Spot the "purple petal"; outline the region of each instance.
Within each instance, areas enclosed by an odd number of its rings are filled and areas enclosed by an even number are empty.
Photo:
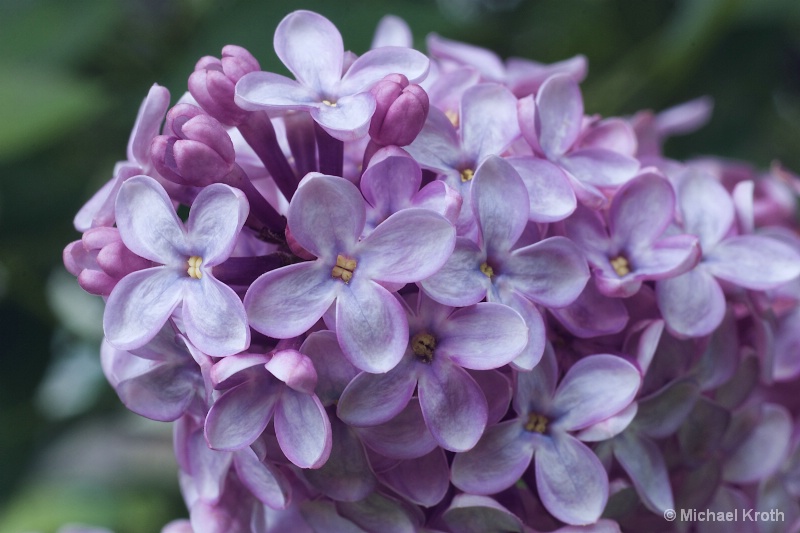
[[[303,525],[311,527],[310,532],[317,533],[326,531],[335,531],[338,533],[367,533],[362,529],[349,520],[339,515],[335,507],[334,502],[322,499],[315,500],[306,500],[300,504],[300,512],[302,515]],[[293,532],[297,526],[293,524]],[[307,532],[298,530],[301,533]]]
[[[448,185],[443,181],[436,180],[428,184],[421,189],[412,197],[411,206],[427,209],[437,213],[443,216],[454,225],[457,221],[462,207],[463,200],[460,194],[453,188]]]
[[[608,498],[608,480],[606,472],[596,455],[582,443],[568,434],[557,433],[550,439],[544,439],[541,445],[536,449],[535,458],[536,485],[543,504],[550,513],[561,521],[574,525],[588,525],[597,521],[604,509]]]
[[[299,10],[291,13],[285,17],[277,27],[274,37],[274,46],[276,53],[283,63],[302,84],[318,92],[331,89],[341,79],[344,55],[344,48],[341,35],[333,23],[321,15],[308,11]]]
[[[614,455],[633,482],[637,492],[645,505],[655,513],[663,513],[668,509],[674,509],[675,506],[667,468],[661,451],[655,443],[645,437],[641,437],[631,432],[626,432],[614,440]]]
[[[322,99],[318,92],[300,84],[296,81],[281,75],[264,72],[251,72],[243,76],[236,85],[235,104],[245,110],[253,111],[265,109],[309,110],[320,104]]]
[[[364,274],[373,279],[386,282],[403,283],[414,282],[427,278],[438,271],[451,255],[455,244],[456,236],[455,228],[442,216],[425,209],[409,208],[395,213],[382,223],[359,244],[363,261]]]
[[[340,418],[350,425],[357,426],[372,426],[386,422],[398,415],[407,405],[416,387],[417,381],[414,369],[416,362],[410,359],[384,374],[372,374],[363,372],[354,378],[344,390],[337,406],[337,413]]]
[[[136,176],[125,181],[120,188],[115,205],[116,220],[122,240],[129,249],[140,256],[160,264],[177,264],[185,262],[190,255],[186,235],[169,197],[160,184],[149,176]]]
[[[220,389],[226,389],[240,383],[233,378],[241,379],[248,374],[244,371],[252,367],[265,365],[270,359],[270,355],[261,353],[239,353],[219,360],[214,364],[211,370],[211,377],[214,387]]]
[[[504,272],[511,276],[514,289],[537,303],[550,307],[563,307],[575,301],[581,293],[590,277],[587,263],[582,253],[573,242],[564,237],[556,236],[516,250],[511,254],[504,268]]]
[[[273,416],[282,385],[278,381],[256,379],[252,379],[227,391],[217,399],[209,411],[205,423],[205,435],[209,446],[216,450],[238,450],[248,446],[260,436]]]
[[[419,191],[422,178],[422,173],[418,164],[404,152],[399,150],[394,151],[389,148],[384,148],[376,153],[371,160],[369,166],[362,175],[360,185],[364,197],[382,219],[407,206],[414,194]]]
[[[384,15],[378,23],[370,48],[374,49],[386,46],[398,46],[413,47],[413,36],[411,30],[408,25],[402,18],[392,15]]]
[[[671,235],[656,242],[652,247],[630,251],[630,259],[634,266],[634,278],[645,279],[661,279],[678,275],[683,273],[694,267],[700,259],[702,253],[697,237],[690,235]]]
[[[202,379],[199,372],[192,374],[180,366],[168,364],[161,364],[146,373],[122,381],[115,387],[121,401],[127,408],[141,416],[159,421],[173,421],[180,417],[189,407],[195,396],[196,391],[202,391]]]
[[[559,164],[568,172],[577,178],[580,182],[598,187],[618,187],[634,177],[640,166],[639,162],[634,158],[600,148],[584,148],[573,152],[559,160]]]
[[[569,431],[583,428],[616,414],[629,405],[635,397],[641,383],[641,375],[633,365],[620,357],[612,355],[602,354],[582,358],[569,369],[556,390],[552,405],[553,413],[559,418],[553,423]]]
[[[473,306],[457,310],[441,325],[437,332],[438,340],[436,348],[437,354],[445,355],[461,367],[477,370],[486,370],[501,367],[516,357],[528,343],[528,329],[522,317],[510,307],[494,303],[479,303]]]
[[[185,284],[185,296],[182,315],[188,339],[202,352],[215,357],[230,355],[241,351],[248,347],[250,342],[250,331],[244,307],[238,295],[229,287],[209,275],[197,280],[189,278]]]
[[[532,412],[544,413],[549,411],[555,391],[559,371],[554,350],[551,344],[547,343],[539,364],[530,371],[515,372],[513,403],[513,410],[523,418]]]
[[[169,107],[170,95],[168,90],[164,87],[154,84],[150,89],[147,96],[140,106],[134,126],[128,144],[127,150],[128,160],[132,162],[136,162],[143,167],[150,161],[150,145],[153,138],[159,134],[162,122]]]
[[[482,390],[472,377],[462,368],[446,361],[438,361],[434,359],[430,366],[420,373],[418,388],[419,401],[427,424],[437,442],[445,449],[459,452],[469,450],[478,442],[486,425],[488,414],[488,406]]]
[[[441,59],[450,60],[458,64],[469,65],[477,69],[485,78],[495,81],[502,81],[505,77],[505,67],[499,57],[490,50],[473,45],[444,38],[436,34],[429,34],[426,39],[426,43],[431,56]]]
[[[658,281],[656,285],[656,291],[658,306],[670,330],[684,336],[699,337],[709,334],[722,322],[725,312],[725,297],[717,281],[701,266],[677,277]]]
[[[338,501],[358,501],[369,495],[376,487],[377,481],[370,467],[364,447],[354,430],[335,417],[330,419],[332,431],[332,447],[329,459],[320,469],[307,470],[303,474],[315,488],[322,491],[326,496]]]
[[[459,494],[453,498],[452,502],[442,517],[449,528],[456,533],[483,533],[488,531],[521,532],[525,531],[522,521],[507,509],[489,497],[466,494]]]
[[[581,338],[587,338],[618,333],[624,329],[629,319],[629,314],[625,305],[621,299],[607,297],[599,292],[595,283],[587,283],[583,291],[577,299],[569,306],[550,310],[557,320],[573,334]]]
[[[239,479],[257,499],[274,509],[283,509],[287,507],[290,500],[291,486],[285,476],[274,466],[267,461],[260,461],[251,448],[245,448],[234,453],[234,463]]]
[[[385,457],[399,459],[409,459],[423,456],[437,447],[437,443],[427,427],[417,399],[412,398],[401,412],[387,423],[371,427],[355,428],[364,443],[377,452]]]
[[[491,425],[497,423],[504,418],[508,410],[512,395],[512,388],[510,380],[500,371],[492,370],[490,371],[475,371],[469,372],[481,388],[488,403],[488,416],[487,423]]]
[[[699,237],[701,245],[704,251],[709,251],[723,238],[733,224],[735,215],[733,202],[725,188],[712,176],[695,169],[689,168],[678,183],[678,198],[683,217],[683,226],[686,231]]]
[[[517,99],[504,85],[491,83],[486,83],[471,87],[464,92],[461,103],[461,135],[463,150],[479,163],[490,155],[499,155],[520,135],[517,117]]]
[[[496,254],[508,251],[519,238],[528,222],[529,203],[526,188],[522,180],[512,166],[501,157],[491,156],[480,165],[475,174],[472,192],[472,207],[480,225],[483,245],[490,257]]]
[[[766,403],[761,406],[761,417],[758,423],[737,447],[725,463],[723,469],[723,478],[730,483],[745,484],[754,483],[762,480],[773,474],[780,466],[788,454],[793,431],[792,417],[785,407],[777,404]]]
[[[497,493],[515,484],[529,467],[534,451],[534,441],[538,442],[542,439],[531,433],[526,432],[519,420],[509,420],[488,428],[476,446],[467,452],[456,454],[451,467],[451,480],[455,486],[466,492],[482,495]]]
[[[270,373],[296,391],[307,394],[313,394],[317,383],[317,374],[311,359],[297,350],[288,349],[276,351],[272,357],[264,366]]]
[[[542,84],[536,97],[536,129],[539,144],[549,159],[556,159],[568,151],[576,140],[581,129],[583,117],[583,102],[579,86],[570,76],[563,74],[551,76]]]
[[[288,224],[293,236],[302,247],[317,257],[334,260],[338,254],[349,252],[363,231],[366,214],[364,201],[358,189],[346,179],[332,176],[316,175],[304,180],[293,197],[288,212]]]
[[[565,219],[575,211],[577,204],[577,199],[568,179],[560,168],[548,161],[529,157],[514,157],[506,159],[519,174],[528,191],[529,207],[529,219],[536,222],[553,222]]]
[[[637,431],[654,438],[666,438],[675,432],[684,421],[693,408],[700,392],[696,383],[688,378],[671,382],[639,402],[639,411],[635,424]]]
[[[635,401],[618,413],[586,428],[578,432],[575,436],[580,440],[584,442],[597,442],[610,439],[622,433],[630,424],[636,415],[638,410],[638,404]]]
[[[309,335],[301,347],[301,352],[306,354],[311,360],[318,376],[318,380],[315,392],[324,405],[330,405],[339,400],[343,390],[359,372],[345,357],[336,338],[335,332],[326,330],[315,332]]]
[[[112,345],[121,350],[131,350],[141,347],[155,336],[181,301],[185,290],[186,282],[194,281],[183,273],[167,267],[156,267],[131,273],[119,282],[109,296],[103,318],[103,327],[105,336]]]
[[[524,371],[530,370],[538,364],[545,349],[546,333],[544,319],[541,313],[533,302],[515,291],[507,291],[502,294],[499,301],[517,311],[524,320],[528,330],[528,341],[523,350],[510,362],[513,368]],[[493,302],[492,293],[488,293],[489,300]]]
[[[675,195],[671,185],[664,177],[654,173],[645,173],[626,183],[614,196],[609,213],[609,231],[618,244],[635,249],[641,246],[646,246],[658,239],[672,221],[675,207]]]
[[[368,92],[353,95],[343,96],[336,101],[334,105],[323,103],[311,109],[311,116],[333,137],[342,141],[354,141],[366,135],[369,127],[370,120],[376,108],[376,103],[373,95]]]
[[[302,393],[286,388],[282,393],[279,403],[275,412],[275,431],[281,449],[290,461],[301,468],[318,468],[326,462],[331,452],[332,440],[332,435],[330,422],[323,406],[316,396]]]
[[[450,486],[448,461],[443,450],[438,448],[423,456],[403,461],[396,467],[387,471],[380,476],[382,482],[403,497],[415,504],[427,507],[431,507],[439,503],[445,496]]]
[[[258,331],[267,335],[278,338],[290,338],[306,332],[325,312],[331,305],[336,297],[337,281],[331,278],[329,267],[319,261],[296,264],[270,271],[255,280],[245,295],[244,304],[251,326]]]
[[[408,325],[405,311],[396,298],[383,287],[369,280],[358,283],[351,283],[340,290],[336,303],[336,334],[343,352],[350,362],[365,372],[380,373],[389,371],[399,363],[405,352],[408,341]]]
[[[236,243],[236,239],[248,215],[249,207],[243,193],[238,190],[223,184],[212,184],[201,191],[193,203],[187,222],[187,239],[193,248],[192,252],[202,257],[204,266],[210,267],[220,263],[229,257]]]
[[[396,73],[404,75],[411,83],[417,83],[427,76],[430,63],[429,59],[422,53],[411,48],[394,46],[389,46],[371,50],[359,57],[350,67],[342,78],[340,88],[340,94],[352,94],[368,90],[378,81],[390,74]]]
[[[427,118],[422,130],[411,144],[404,149],[424,168],[428,168],[440,172],[451,171],[461,164],[465,158],[461,151],[461,146],[456,130],[453,125],[444,113],[435,107],[431,107]]]
[[[757,235],[741,235],[725,239],[707,253],[704,262],[709,273],[716,277],[749,289],[762,290],[774,288],[795,278],[800,274],[800,255],[788,245],[775,239]]]
[[[432,276],[420,282],[420,286],[428,296],[440,303],[452,306],[466,306],[474,304],[482,300],[491,284],[491,280],[480,270],[480,265],[486,256],[476,244],[469,239],[458,237],[451,256],[438,272]]]
[[[379,531],[383,533],[418,533],[423,518],[416,507],[412,508],[390,497],[375,492],[366,498],[358,502],[342,502],[337,505],[340,514],[351,520],[367,531]]]

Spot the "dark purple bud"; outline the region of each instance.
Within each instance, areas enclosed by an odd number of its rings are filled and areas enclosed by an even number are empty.
[[[405,146],[411,144],[421,130],[427,117],[430,105],[427,93],[418,85],[410,84],[407,78],[400,74],[390,74],[380,81],[370,90],[376,99],[376,110],[372,118],[369,130],[369,134],[375,142],[384,146],[388,145]]]
[[[151,157],[156,170],[166,179],[184,185],[203,186],[220,181],[231,171],[235,162],[235,151],[231,139],[221,124],[198,108],[188,104],[181,104],[172,108],[168,113],[164,131],[165,135],[155,137],[151,145]]]
[[[198,61],[195,67],[195,71],[190,75],[188,83],[189,91],[202,108],[210,115],[224,124],[231,126],[235,126],[245,119],[248,112],[241,109],[234,103],[235,87],[237,81],[243,76],[248,73],[261,70],[257,60],[244,48],[233,45],[227,45],[222,50],[221,60],[211,56],[205,56]]]

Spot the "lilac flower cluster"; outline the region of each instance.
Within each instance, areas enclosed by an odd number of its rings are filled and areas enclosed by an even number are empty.
[[[740,162],[706,158],[683,162],[667,159],[660,150],[666,136],[692,130],[707,119],[710,103],[700,99],[659,114],[644,112],[623,119],[586,115],[579,84],[587,73],[583,56],[548,65],[520,59],[502,61],[489,51],[430,35],[427,56],[411,47],[410,30],[392,16],[381,21],[371,50],[360,56],[347,51],[335,26],[319,14],[297,10],[278,24],[274,50],[294,78],[261,71],[255,57],[237,45],[223,48],[221,58],[203,57],[188,80],[189,91],[171,108],[168,90],[155,84],[143,102],[123,163],[74,220],[83,237],[65,248],[63,261],[86,291],[106,298],[102,367],[125,406],[144,417],[173,422],[181,489],[191,517],[165,526],[167,532],[323,532],[668,531],[673,526],[661,516],[669,509],[781,508],[787,522],[759,527],[760,532],[800,529],[800,431],[797,387],[800,380],[800,239],[794,214],[800,179],[777,165],[763,174]],[[694,531],[717,531],[718,523],[697,523]]]

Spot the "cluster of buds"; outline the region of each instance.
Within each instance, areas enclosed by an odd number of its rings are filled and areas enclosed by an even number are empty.
[[[105,374],[128,409],[153,420],[172,421],[181,488],[190,518],[165,525],[164,532],[518,532],[717,531],[718,523],[675,516],[673,508],[714,512],[780,509],[780,523],[759,522],[746,531],[797,531],[800,527],[800,403],[800,240],[795,212],[800,180],[777,164],[763,174],[740,162],[708,158],[682,162],[665,158],[660,147],[668,135],[692,130],[709,118],[710,103],[700,99],[662,113],[642,112],[626,119],[585,115],[580,85],[587,72],[583,56],[550,65],[519,59],[502,61],[490,51],[430,35],[427,55],[413,49],[408,28],[395,17],[382,20],[370,51],[358,56],[346,51],[335,25],[318,14],[299,10],[285,17],[274,34],[275,53],[295,78],[262,71],[251,53],[234,45],[198,62],[185,93],[171,109],[167,89],[154,85],[141,106],[125,160],[74,220],[83,237],[65,248],[64,261],[84,289],[106,299],[101,357]]]

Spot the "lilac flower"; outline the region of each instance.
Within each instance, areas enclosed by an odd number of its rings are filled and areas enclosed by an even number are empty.
[[[640,165],[631,155],[609,148],[602,142],[595,144],[585,130],[582,95],[576,81],[568,75],[556,74],[543,83],[535,98],[529,96],[519,101],[519,119],[522,135],[536,152],[562,167],[570,178],[576,194],[583,203],[592,206],[600,206],[605,202],[602,189],[618,187],[633,177]],[[623,143],[627,147],[635,147],[635,135],[626,124],[616,123],[616,127],[625,130],[619,134],[633,142]]]
[[[363,199],[355,186],[342,178],[318,175],[307,178],[297,191],[289,208],[288,225],[294,237],[303,248],[317,257],[317,261],[295,264],[266,273],[252,284],[244,299],[251,327],[271,337],[288,338],[302,334],[317,322],[335,301],[336,333],[345,355],[356,367],[369,372],[387,372],[400,361],[407,346],[408,326],[402,306],[382,284],[396,287],[425,278],[437,271],[450,255],[455,238],[453,226],[439,215],[425,209],[413,208],[397,212],[379,225],[364,240],[358,240],[364,229],[366,213]]]
[[[236,103],[244,109],[253,110],[264,109],[305,110],[333,137],[342,140],[353,140],[365,135],[375,106],[374,97],[368,92],[371,86],[385,76],[394,73],[402,74],[413,83],[422,79],[427,74],[429,60],[422,54],[409,48],[389,46],[377,48],[364,54],[344,70],[344,53],[341,35],[332,23],[320,15],[307,11],[295,11],[283,19],[276,30],[274,41],[275,51],[283,63],[295,76],[297,81],[273,73],[257,72],[244,75],[236,85]]]
[[[409,341],[403,359],[395,368],[384,374],[360,373],[343,392],[336,411],[345,422],[358,426],[369,426],[387,422],[403,410],[416,389],[425,420],[433,436],[443,448],[453,451],[464,451],[473,447],[483,433],[488,417],[488,405],[480,386],[464,369],[486,370],[502,366],[514,359],[527,343],[527,328],[522,317],[509,307],[492,303],[483,303],[457,310],[434,302],[421,293],[412,303],[417,310],[409,310]]]
[[[643,173],[625,184],[614,196],[608,214],[608,231],[604,227],[603,222],[595,213],[583,208],[565,223],[566,235],[583,249],[592,268],[597,287],[602,294],[614,297],[627,297],[637,293],[644,280],[663,279],[676,276],[690,270],[699,259],[700,251],[697,238],[690,235],[664,235],[674,220],[675,198],[672,187],[666,179],[654,173]]]
[[[529,328],[529,343],[515,364],[527,369],[533,368],[544,349],[544,324],[541,314],[532,302],[555,307],[566,306],[576,299],[584,287],[589,276],[585,260],[573,243],[562,237],[553,237],[519,248],[514,248],[527,226],[529,204],[526,188],[516,171],[505,161],[497,157],[490,157],[479,168],[474,178],[471,207],[479,229],[479,245],[464,237],[458,239],[452,256],[436,274],[422,281],[419,286],[433,299],[446,305],[459,306],[473,305],[484,298],[509,305],[523,316]]]
[[[271,354],[241,354],[229,357],[217,363],[214,369],[214,381],[223,388],[226,382],[233,385],[225,391],[209,410],[205,425],[206,440],[213,449],[234,451],[243,449],[251,444],[263,433],[270,421],[274,418],[275,432],[281,449],[288,459],[301,468],[318,468],[328,460],[332,446],[330,422],[320,401],[313,393],[317,377],[310,360],[298,350],[280,349]]]
[[[678,334],[697,337],[707,335],[721,323],[725,310],[725,297],[718,279],[731,284],[753,290],[763,290],[776,287],[793,279],[800,275],[800,255],[786,244],[766,236],[756,235],[729,235],[734,221],[734,205],[727,191],[710,175],[688,168],[678,183],[678,197],[685,231],[698,237],[703,253],[702,259],[694,269],[680,276],[657,282],[658,305],[670,329]]]
[[[104,316],[104,331],[109,343],[121,350],[131,350],[141,347],[154,337],[179,305],[187,337],[198,349],[212,356],[224,356],[244,350],[249,344],[250,334],[242,302],[234,291],[214,278],[211,268],[229,257],[248,212],[247,204],[239,190],[220,184],[211,185],[201,191],[194,203],[186,226],[180,221],[166,192],[152,177],[139,176],[127,180],[120,189],[116,204],[117,223],[123,243],[133,252],[160,265],[128,274],[116,286],[109,296]]]
[[[532,372],[517,373],[514,403],[517,418],[505,421],[489,428],[474,449],[456,456],[452,466],[452,481],[458,488],[473,494],[493,494],[513,485],[535,459],[536,484],[542,502],[549,512],[562,521],[576,525],[591,524],[600,517],[608,496],[608,484],[606,472],[592,451],[570,434],[617,414],[631,403],[641,383],[641,376],[635,367],[620,357],[609,355],[593,355],[578,361],[566,374],[556,389],[557,364],[552,351],[546,351],[543,359]]]

